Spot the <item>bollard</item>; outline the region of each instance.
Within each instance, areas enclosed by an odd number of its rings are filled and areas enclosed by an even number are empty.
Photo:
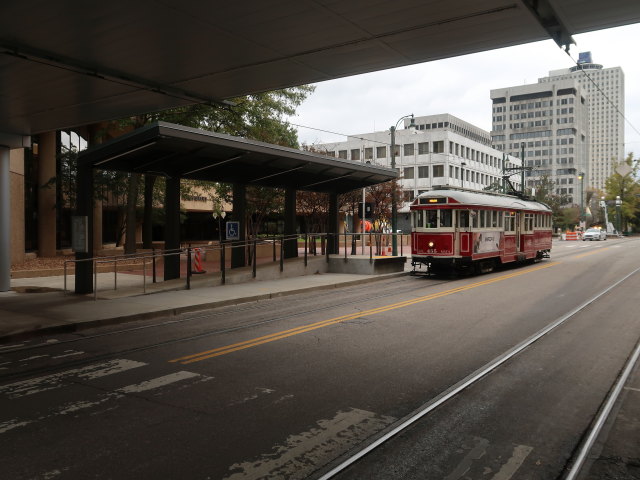
[[[195,248],[194,251],[194,269],[193,274],[203,274],[207,272],[202,269],[201,249],[200,248]]]

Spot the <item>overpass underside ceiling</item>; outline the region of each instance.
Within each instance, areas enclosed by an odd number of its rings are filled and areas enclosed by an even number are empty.
[[[0,132],[30,134],[128,116],[196,102],[214,102],[246,94],[309,83],[545,39],[562,27],[565,36],[640,21],[640,3],[636,0],[510,0],[429,0],[297,0],[228,2],[194,1],[176,3],[166,0],[133,2],[120,0],[84,3],[81,9],[72,1],[12,0],[3,2],[0,20],[0,115]]]
[[[106,170],[133,172],[191,179],[295,189],[300,190],[341,193],[387,181],[397,177],[397,173],[391,169],[361,164],[345,160],[327,157],[317,154],[171,124],[158,122],[86,151],[79,156],[79,164]]]

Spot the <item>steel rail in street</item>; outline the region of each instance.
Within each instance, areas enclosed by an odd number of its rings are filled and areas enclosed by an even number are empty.
[[[582,471],[588,454],[589,454],[602,428],[607,421],[616,402],[627,380],[635,366],[640,356],[640,341],[638,341],[634,350],[623,368],[622,373],[610,391],[607,399],[601,409],[599,414],[593,423],[585,439],[580,447],[579,452],[571,468],[565,478],[565,480],[575,480]]]
[[[555,329],[618,286],[636,273],[640,272],[639,267],[599,293],[551,323],[511,349],[491,361],[467,377],[434,398],[409,418],[361,450],[350,456],[328,472],[322,475],[318,480],[330,480],[377,448],[390,440],[424,417],[480,380],[497,368]]]

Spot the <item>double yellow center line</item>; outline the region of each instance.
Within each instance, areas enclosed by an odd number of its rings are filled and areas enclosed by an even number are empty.
[[[384,306],[337,317],[313,323],[255,338],[171,360],[169,362],[178,362],[184,365],[231,353],[300,334],[308,332],[343,322],[402,308],[479,287],[495,283],[554,266],[561,262],[551,262],[540,266],[500,276],[463,286]]]

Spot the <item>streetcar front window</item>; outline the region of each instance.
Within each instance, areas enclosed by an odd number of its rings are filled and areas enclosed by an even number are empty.
[[[423,211],[415,211],[414,214],[414,219],[413,223],[415,227],[420,228],[424,227],[424,220]]]
[[[426,216],[425,223],[425,228],[437,228],[438,224],[437,223],[437,210],[426,210],[425,212]]]

